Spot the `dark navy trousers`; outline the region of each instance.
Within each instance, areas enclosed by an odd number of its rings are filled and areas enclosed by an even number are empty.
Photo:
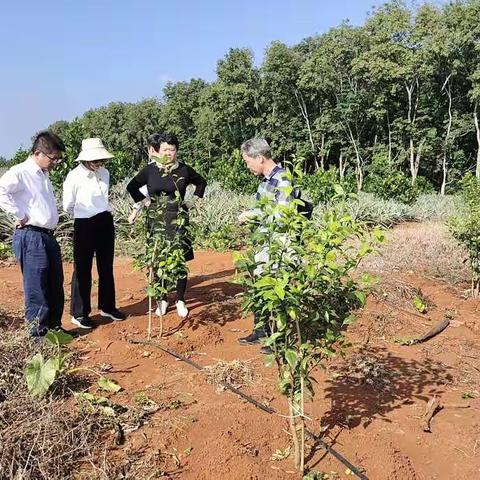
[[[60,247],[53,235],[38,231],[25,228],[15,230],[13,238],[13,249],[22,271],[25,302],[25,317],[28,322],[30,336],[42,336],[46,334],[48,329],[52,329],[60,326],[64,307],[63,270]]]

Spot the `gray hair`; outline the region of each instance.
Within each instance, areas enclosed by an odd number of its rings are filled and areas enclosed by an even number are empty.
[[[241,148],[241,152],[245,154],[250,157],[256,157],[260,155],[264,156],[266,158],[271,158],[271,149],[269,143],[263,138],[259,137],[257,138],[252,138],[242,143]]]

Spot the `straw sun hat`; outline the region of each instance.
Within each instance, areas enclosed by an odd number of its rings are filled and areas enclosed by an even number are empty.
[[[82,148],[80,153],[76,160],[77,161],[86,161],[105,160],[113,158],[115,156],[108,152],[104,146],[102,140],[99,138],[87,138],[82,141]]]

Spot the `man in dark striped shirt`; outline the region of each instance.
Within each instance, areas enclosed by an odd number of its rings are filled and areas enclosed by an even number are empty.
[[[241,152],[247,167],[253,174],[258,176],[262,175],[264,179],[257,189],[256,198],[257,201],[265,197],[269,198],[279,205],[287,206],[294,198],[298,198],[298,192],[292,189],[288,194],[288,187],[292,187],[292,183],[287,174],[285,169],[278,164],[272,159],[270,146],[266,140],[262,138],[253,138],[244,142],[241,147]],[[250,335],[238,339],[239,343],[243,345],[249,345],[259,343],[260,338],[267,336],[271,333],[264,328],[259,329],[254,326],[254,330]],[[254,273],[259,276],[263,273],[263,264],[267,263],[269,259],[268,247],[265,247],[255,254],[255,259],[258,265]],[[261,211],[257,209],[252,209],[244,212],[240,215],[238,219],[240,223],[244,223],[249,220],[261,216]],[[262,347],[262,353],[270,353],[268,347]],[[259,317],[255,315],[255,324]]]

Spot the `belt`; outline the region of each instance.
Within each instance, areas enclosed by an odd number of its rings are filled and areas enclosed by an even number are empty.
[[[25,226],[20,228],[20,229],[36,231],[42,233],[52,236],[54,235],[54,230],[51,230],[46,228],[40,227],[33,225],[25,225]]]

